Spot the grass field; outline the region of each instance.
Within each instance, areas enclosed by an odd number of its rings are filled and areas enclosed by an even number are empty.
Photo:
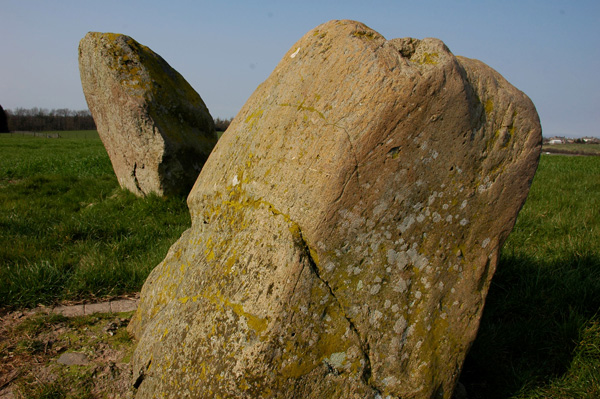
[[[469,390],[470,398],[600,398],[600,157],[582,157],[543,155],[526,204],[519,215],[517,223],[503,249],[500,263],[489,292],[479,333],[466,362],[461,378]]]
[[[471,399],[496,398],[600,398],[600,157],[576,157],[543,155],[527,202],[503,250],[500,264],[492,283],[478,336],[467,358],[461,379]],[[25,136],[0,135],[0,307],[19,307],[116,295],[138,290],[151,269],[163,259],[168,248],[190,224],[184,198],[165,200],[155,197],[141,199],[119,189],[107,155],[99,139],[72,132],[71,138],[47,139]]]
[[[86,298],[114,296],[139,290],[150,270],[163,259],[170,246],[191,223],[184,198],[163,199],[153,196],[142,199],[120,189],[104,147],[95,132],[68,132],[67,136],[80,138],[48,139],[30,136],[0,135],[0,307],[11,307],[47,305],[66,300],[74,301]]]

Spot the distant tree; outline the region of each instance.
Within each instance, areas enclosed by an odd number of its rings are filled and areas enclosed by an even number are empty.
[[[11,131],[53,131],[76,130],[95,130],[96,128],[93,118],[89,110],[74,111],[65,108],[48,110],[35,107],[31,109],[17,108],[13,111],[7,110],[8,120],[8,126]]]
[[[8,124],[8,120],[6,112],[4,110],[0,104],[0,133],[8,133],[9,131]]]
[[[225,119],[216,118],[214,121],[216,130],[219,131],[224,132],[229,126],[233,118]]]

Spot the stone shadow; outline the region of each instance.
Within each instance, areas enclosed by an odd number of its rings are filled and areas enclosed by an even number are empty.
[[[567,253],[560,262],[546,262],[531,258],[512,254],[503,254],[490,288],[478,335],[465,361],[460,380],[466,387],[469,399],[490,399],[511,397],[527,386],[546,383],[566,372],[573,359],[573,350],[577,344],[581,330],[597,315],[600,308],[600,255],[591,252],[587,254]]]

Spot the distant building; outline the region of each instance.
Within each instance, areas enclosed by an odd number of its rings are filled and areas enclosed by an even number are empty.
[[[575,143],[580,144],[600,144],[600,138],[588,136],[579,138],[569,138],[561,136],[556,136],[552,137],[543,139],[543,144],[548,145],[567,144],[571,144]]]
[[[566,143],[566,139],[558,137],[553,137],[548,140],[548,144],[554,145],[555,144],[564,144]]]
[[[585,143],[590,144],[600,144],[600,139],[595,137],[591,137],[587,136],[588,137],[582,137],[582,139]]]

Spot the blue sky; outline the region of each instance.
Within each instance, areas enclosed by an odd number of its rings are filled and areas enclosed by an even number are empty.
[[[444,41],[454,54],[479,59],[498,71],[510,82],[529,96],[537,107],[542,123],[544,136],[563,135],[576,137],[600,135],[600,0],[508,0],[336,1],[324,0],[280,1],[168,1],[89,0],[66,1],[0,0],[0,105],[8,109],[24,107],[87,109],[78,73],[77,48],[79,40],[89,31],[113,32],[127,34],[159,54],[186,78],[204,100],[213,116],[225,118],[234,116],[257,86],[266,79],[287,50],[309,30],[324,22],[334,19],[354,19],[364,23],[389,39],[397,37],[436,37]]]

